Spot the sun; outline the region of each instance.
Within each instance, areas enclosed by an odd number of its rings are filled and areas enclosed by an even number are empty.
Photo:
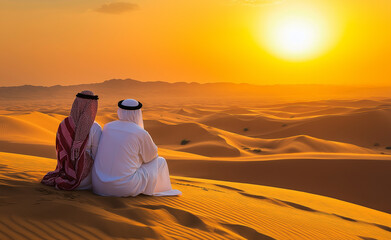
[[[325,52],[330,45],[334,36],[331,29],[324,16],[309,9],[302,10],[293,9],[289,11],[272,12],[266,17],[262,19],[262,30],[259,37],[261,40],[262,44],[266,50],[277,57],[291,61],[303,61],[315,58]]]
[[[316,24],[305,19],[296,18],[279,23],[271,34],[271,38],[274,39],[275,44],[279,49],[282,53],[289,55],[293,57],[298,57],[303,56],[315,51],[321,41],[320,37],[320,33]]]

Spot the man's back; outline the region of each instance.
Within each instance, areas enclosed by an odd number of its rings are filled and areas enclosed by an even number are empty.
[[[131,122],[123,121],[118,120],[107,124],[104,126],[92,172],[92,179],[94,191],[102,195],[110,194],[105,192],[107,189],[109,193],[116,188],[120,191],[121,185],[129,181],[137,170],[141,166],[143,162],[149,162],[152,158],[157,156],[157,148],[147,132],[136,124]]]

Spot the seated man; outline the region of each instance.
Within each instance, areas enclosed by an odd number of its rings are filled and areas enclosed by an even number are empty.
[[[132,99],[123,100],[118,103],[119,108],[117,112],[119,120],[111,122],[105,125],[102,134],[92,172],[92,179],[93,191],[97,194],[105,196],[116,196],[120,197],[135,196],[142,194],[157,196],[165,196],[180,195],[181,191],[172,189],[169,174],[168,167],[165,159],[158,156],[157,147],[146,130],[144,128],[141,109],[142,103]]]
[[[97,150],[101,133],[101,128],[99,124],[94,121],[96,116],[98,105],[98,96],[89,91],[83,91],[77,94],[71,109],[70,115],[61,122],[58,129],[56,139],[57,165],[56,169],[46,174],[42,179],[42,183],[46,185],[53,186],[59,189],[66,190],[78,190],[91,188],[91,171]]]

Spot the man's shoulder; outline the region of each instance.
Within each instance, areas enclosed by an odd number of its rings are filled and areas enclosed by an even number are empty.
[[[118,123],[121,121],[117,120],[115,121],[113,121],[105,124],[104,127],[105,128],[106,128],[118,125]]]
[[[93,128],[97,128],[101,129],[101,125],[95,121],[94,122],[92,125]]]
[[[117,120],[115,121],[110,122],[106,124],[105,123],[104,129],[119,129],[124,131],[135,132],[142,134],[148,134],[147,131],[135,124],[131,122]]]
[[[102,130],[102,128],[99,123],[95,122],[94,122],[91,127],[91,131],[96,132],[101,132]]]

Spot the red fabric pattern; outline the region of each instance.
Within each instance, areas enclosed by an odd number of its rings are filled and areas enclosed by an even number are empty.
[[[85,151],[89,136],[87,135],[80,147],[80,153],[78,157],[75,162],[71,161],[71,149],[75,136],[75,132],[76,126],[74,122],[71,117],[66,117],[60,124],[57,132],[56,141],[57,162],[57,166],[55,170],[47,173],[43,178],[41,182],[42,183],[49,186],[53,186],[59,189],[66,190],[72,190],[78,187],[83,179],[88,175],[92,167],[93,161],[90,155]]]

